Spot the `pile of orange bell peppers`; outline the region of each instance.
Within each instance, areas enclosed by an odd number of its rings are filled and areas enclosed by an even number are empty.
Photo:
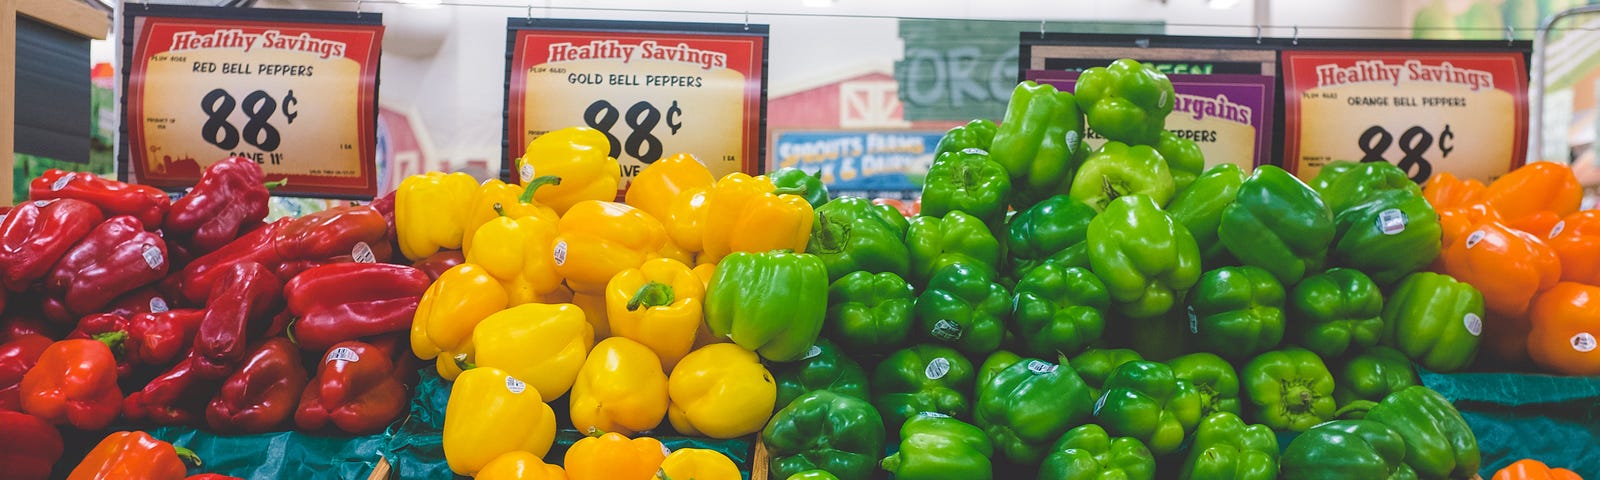
[[[1438,174],[1424,188],[1424,195],[1439,213],[1445,247],[1431,268],[1471,284],[1483,293],[1489,318],[1483,323],[1487,350],[1500,360],[1517,365],[1531,361],[1545,371],[1571,375],[1600,375],[1600,291],[1600,210],[1580,210],[1584,190],[1568,166],[1547,162],[1537,162],[1521,167],[1486,185],[1476,180],[1462,180],[1448,173]]]

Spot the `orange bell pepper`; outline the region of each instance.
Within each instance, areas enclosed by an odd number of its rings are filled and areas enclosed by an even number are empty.
[[[181,480],[187,476],[186,460],[199,465],[199,460],[192,451],[157,439],[142,431],[122,431],[110,435],[97,444],[69,475],[67,480],[108,480],[112,479]]]
[[[1529,233],[1541,239],[1547,239],[1548,234],[1555,226],[1563,220],[1561,216],[1552,211],[1539,211],[1504,223],[1509,227]]]
[[[1544,463],[1533,459],[1521,459],[1496,472],[1491,480],[1583,480],[1581,476],[1570,470],[1562,468],[1551,468]]]
[[[657,257],[667,241],[664,229],[659,221],[644,211],[622,203],[589,200],[577,203],[564,213],[558,223],[559,234],[554,241],[552,250],[556,265],[556,272],[563,277],[575,293],[602,296],[611,277],[624,270],[636,268],[650,258]]]
[[[1569,215],[1542,235],[1547,238],[1546,242],[1555,252],[1561,262],[1562,270],[1562,280],[1600,286],[1600,210],[1584,210]],[[1538,236],[1541,232],[1531,232]]]
[[[1481,202],[1487,186],[1477,179],[1470,179],[1462,180],[1448,172],[1442,172],[1433,176],[1423,188],[1423,193],[1426,200],[1437,209],[1442,209],[1468,205]]]
[[[1481,223],[1501,220],[1500,215],[1481,202],[1447,207],[1436,207],[1436,211],[1439,217],[1442,233],[1442,245],[1449,245],[1456,239],[1465,236],[1475,226]]]
[[[1500,362],[1498,366],[1509,367],[1527,366],[1530,362],[1528,339],[1531,327],[1527,318],[1514,318],[1486,312],[1483,322],[1483,330],[1480,339],[1481,350]]]
[[[1512,318],[1522,318],[1535,295],[1554,286],[1561,279],[1561,265],[1553,250],[1537,237],[1496,222],[1485,222],[1477,225],[1467,234],[1455,239],[1444,248],[1439,257],[1442,272],[1476,287],[1484,294],[1486,309],[1490,312]]]
[[[1571,214],[1580,208],[1583,196],[1583,188],[1569,166],[1550,162],[1535,162],[1519,168],[1503,176],[1489,185],[1484,193],[1484,201],[1507,221],[1514,224],[1541,211],[1549,211],[1560,217]]]
[[[511,451],[497,456],[480,470],[473,478],[477,480],[567,480],[565,473],[561,466],[547,464],[537,455],[524,451]]]
[[[693,254],[703,249],[701,235],[703,230],[704,210],[698,207],[704,206],[704,193],[716,182],[710,171],[691,154],[678,154],[673,156],[660,159],[641,170],[634,178],[625,195],[625,203],[645,211],[662,222],[672,242],[681,250]]]
[[[698,262],[716,262],[731,252],[763,252],[782,249],[804,252],[809,241],[811,228],[815,220],[813,207],[802,197],[776,188],[766,176],[752,177],[743,173],[732,173],[720,179],[707,194],[703,243],[705,248]]]
[[[568,449],[563,461],[568,478],[572,480],[647,479],[653,476],[669,452],[663,444],[654,438],[644,437],[631,440],[620,434],[612,432],[598,436],[580,439]]]
[[[1600,287],[1569,282],[1562,282],[1539,296],[1530,312],[1531,330],[1527,339],[1529,353],[1535,364],[1547,371],[1570,375],[1594,376],[1600,374],[1600,326]]]

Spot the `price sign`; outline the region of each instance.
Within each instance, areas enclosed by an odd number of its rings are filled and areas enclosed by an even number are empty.
[[[375,149],[376,77],[383,31],[380,15],[336,12],[219,9],[153,6],[149,9],[127,9],[131,27],[124,32],[132,46],[127,57],[126,159],[139,182],[170,188],[192,187],[205,167],[230,155],[256,160],[271,180],[288,179],[274,194],[369,197],[376,193]]]
[[[765,26],[533,20],[509,19],[511,53],[508,64],[506,169],[519,181],[517,162],[528,144],[543,133],[582,125],[603,132],[609,141],[610,155],[620,162],[623,190],[641,169],[663,157],[685,152],[696,156],[718,177],[732,172],[760,170],[767,30]]]
[[[1336,160],[1394,163],[1419,184],[1441,172],[1489,181],[1524,163],[1527,141],[1527,74],[1522,53],[1285,51],[1283,55],[1287,122],[1285,167],[1306,181],[1315,177],[1326,163]]]

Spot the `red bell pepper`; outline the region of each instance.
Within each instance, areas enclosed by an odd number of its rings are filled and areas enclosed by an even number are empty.
[[[23,410],[57,425],[67,424],[82,430],[97,430],[107,427],[117,416],[122,398],[117,384],[116,361],[109,347],[102,342],[85,339],[71,339],[52,343],[40,356],[37,364],[24,375],[20,389]]]
[[[97,444],[70,474],[67,480],[101,480],[124,479],[157,480],[183,480],[187,474],[186,461],[197,465],[201,462],[192,451],[154,438],[145,432],[130,432],[125,431],[112,434]]]
[[[250,356],[238,371],[225,380],[216,396],[211,400],[206,411],[207,424],[217,432],[258,433],[272,431],[285,424],[293,417],[297,403],[307,384],[308,376],[300,359],[300,353],[291,342],[284,338],[278,337],[264,342]]]
[[[432,282],[425,272],[409,266],[372,263],[340,263],[313,268],[293,278],[283,289],[289,311],[299,318],[291,327],[291,336],[300,347],[310,351],[323,351],[339,342],[395,332],[408,331],[421,297]]]
[[[20,394],[20,384],[25,374],[36,365],[44,350],[54,341],[41,335],[25,335],[4,343],[0,343],[0,410],[13,411],[21,411]]]
[[[416,370],[410,359],[414,358],[401,342],[400,336],[385,336],[371,343],[356,341],[343,342],[334,346],[322,357],[316,376],[310,382],[301,397],[294,421],[302,431],[319,431],[331,427],[350,434],[368,434],[381,431],[404,413],[408,405],[407,380]]]
[[[267,268],[257,263],[246,262],[232,264],[223,269],[223,274],[215,284],[206,302],[207,307],[199,326],[194,345],[194,369],[202,378],[219,380],[232,373],[232,369],[243,360],[247,352],[251,331],[262,331],[281,307],[281,283]]]
[[[118,296],[155,282],[166,276],[169,268],[166,242],[154,233],[146,231],[138,219],[131,216],[117,216],[109,219],[99,225],[63,256],[45,279],[45,291],[65,300],[66,309],[75,317],[102,311]]]
[[[129,374],[135,366],[166,366],[192,345],[205,311],[192,309],[167,310],[159,314],[137,313],[130,316],[111,314],[97,314],[84,317],[68,338],[91,338],[107,343],[118,358],[119,376]]]
[[[150,381],[141,389],[130,394],[122,402],[122,416],[131,421],[153,423],[159,425],[185,425],[194,423],[200,420],[210,394],[216,391],[217,383],[200,378],[196,370],[197,356],[192,352],[168,370]]]
[[[0,280],[9,290],[17,292],[27,290],[33,282],[44,277],[59,259],[73,246],[104,220],[100,209],[87,202],[70,199],[29,202],[16,207],[0,223]]]
[[[130,215],[137,218],[142,226],[150,230],[157,230],[163,223],[172,203],[166,192],[151,186],[126,183],[101,177],[91,173],[69,172],[57,169],[50,169],[30,182],[29,197],[33,201],[66,198],[86,201],[101,209],[108,216]]]
[[[35,314],[28,312],[17,311],[17,308],[7,312],[0,319],[0,343],[8,342],[27,335],[40,335],[53,339],[60,338],[58,333]]]
[[[386,194],[373,200],[369,205],[380,212],[384,217],[388,226],[388,230],[386,236],[389,241],[391,251],[396,252],[400,251],[395,220],[395,210],[396,206],[397,190],[392,190]]]
[[[53,467],[63,454],[64,445],[60,432],[53,426],[42,419],[25,413],[8,411],[0,411],[0,466],[0,480],[43,480],[49,478]]]
[[[192,190],[173,204],[164,227],[165,232],[187,241],[197,253],[214,251],[229,243],[242,234],[244,230],[257,224],[268,214],[270,194],[263,170],[256,162],[240,157],[229,157],[208,167]]]
[[[161,313],[180,306],[170,301],[152,286],[145,286],[126,293],[113,300],[106,308],[105,312],[130,317],[135,314],[142,313]],[[169,265],[171,260],[169,256]]]
[[[442,250],[438,252],[414,263],[412,266],[421,270],[427,274],[429,278],[435,280],[444,272],[460,264],[465,262],[464,253],[459,250]]]
[[[341,261],[387,261],[393,254],[384,238],[388,228],[381,214],[370,206],[349,206],[330,209],[293,219],[285,218],[247,234],[219,249],[194,260],[184,269],[181,286],[183,295],[190,301],[199,302],[204,300],[227,265],[242,262],[260,263],[282,278],[292,278],[294,274],[314,266]]]

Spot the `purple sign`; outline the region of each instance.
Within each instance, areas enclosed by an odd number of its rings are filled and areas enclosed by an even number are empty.
[[[1253,166],[1270,163],[1275,93],[1273,77],[1256,75],[1218,74],[1214,75],[1169,75],[1177,95],[1173,112],[1167,117],[1166,128],[1177,135],[1195,141],[1204,153],[1207,167],[1222,163],[1232,163],[1249,172]],[[1080,72],[1030,70],[1025,75],[1026,79],[1053,86],[1065,91],[1071,91]],[[1091,131],[1087,142],[1096,148],[1106,140]]]

